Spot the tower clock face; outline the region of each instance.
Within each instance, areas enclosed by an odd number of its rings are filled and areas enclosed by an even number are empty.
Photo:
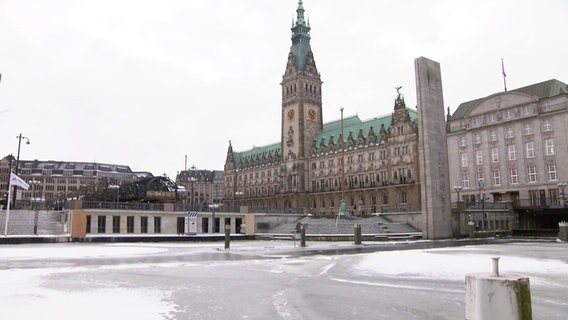
[[[294,119],[295,115],[295,110],[291,109],[287,112],[287,117],[289,121],[292,121]]]
[[[316,118],[316,111],[313,109],[309,109],[308,114],[308,116],[309,120],[314,121]]]

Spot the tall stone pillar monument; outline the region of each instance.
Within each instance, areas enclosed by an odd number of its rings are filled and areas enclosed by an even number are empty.
[[[418,124],[419,134],[419,156],[421,187],[421,201],[423,220],[423,239],[442,239],[452,237],[452,230],[449,175],[448,155],[444,109],[440,64],[424,57],[415,59],[415,69],[419,120]]]

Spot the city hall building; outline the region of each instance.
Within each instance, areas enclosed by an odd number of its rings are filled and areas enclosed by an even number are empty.
[[[266,212],[277,211],[308,213],[316,215],[334,215],[338,213],[341,199],[345,200],[348,212],[353,215],[366,215],[378,212],[399,211],[420,211],[420,190],[418,153],[417,112],[406,107],[403,95],[399,92],[395,99],[392,113],[365,120],[352,116],[323,124],[322,82],[310,44],[310,27],[304,16],[303,3],[299,0],[296,19],[292,28],[292,43],[281,84],[282,99],[281,110],[281,140],[272,144],[243,151],[235,151],[229,142],[224,169],[224,200],[226,204],[248,206],[250,210],[261,209]]]

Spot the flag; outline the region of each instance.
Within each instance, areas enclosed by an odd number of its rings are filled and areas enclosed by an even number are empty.
[[[506,77],[507,76],[505,72],[504,66],[504,62],[502,58],[502,73],[503,77]]]
[[[30,186],[29,185],[28,183],[27,183],[14,173],[11,173],[10,176],[10,185],[13,186],[18,186],[26,190],[28,190]]]

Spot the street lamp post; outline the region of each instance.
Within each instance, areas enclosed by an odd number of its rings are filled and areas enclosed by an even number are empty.
[[[32,194],[31,201],[32,209],[35,209],[34,215],[34,219],[33,234],[35,235],[39,234],[37,232],[38,226],[39,214],[39,210],[38,206],[39,204],[39,200],[37,197],[37,186],[39,186],[40,182],[41,181],[32,180],[28,182],[32,187]],[[35,198],[36,202],[35,207],[33,203]]]
[[[109,189],[117,190],[116,199],[116,209],[118,209],[119,203],[119,197],[120,185],[109,185]]]
[[[345,148],[344,125],[343,114],[344,108],[342,107],[340,108],[341,116],[341,131],[339,135],[341,140],[341,175],[342,173],[340,187],[341,185],[341,193],[340,206],[338,214],[338,220],[340,216],[348,216],[348,213],[345,200],[345,186],[344,188],[345,180],[345,168],[344,164],[345,160]],[[336,223],[337,225],[337,220]]]
[[[561,193],[562,199],[563,207],[567,207],[566,198],[565,190],[568,184],[564,182],[565,183],[558,183],[557,186],[561,189]]]
[[[241,200],[240,200],[243,194],[243,192],[242,191],[239,191],[235,192],[235,195],[237,199],[237,206],[239,207],[239,211],[240,213],[240,208]]]
[[[190,169],[190,175],[189,179],[191,184],[191,188],[190,207],[190,211],[193,210],[195,210],[194,205],[194,182],[198,180],[197,179],[195,176],[196,167],[193,165]]]
[[[26,144],[30,144],[29,138],[25,137],[20,133],[16,138],[18,139],[18,146],[16,162],[15,170],[15,174],[18,175],[19,163],[20,153],[21,143],[22,139],[26,140]],[[14,209],[16,208],[16,204],[17,188],[15,185],[13,188],[13,196],[12,201]]]
[[[480,200],[482,215],[482,225],[481,229],[484,230],[485,230],[486,219],[485,218],[485,196],[483,190],[485,189],[485,185],[484,181],[480,180],[478,181],[479,191]]]
[[[212,224],[211,233],[216,233],[216,219],[215,215],[216,211],[219,207],[219,205],[217,204],[212,204],[208,207],[211,208],[212,212]]]
[[[456,185],[458,186],[454,186],[454,189],[457,193],[457,201],[459,204],[460,200],[460,191],[461,191],[463,187],[460,185]]]

